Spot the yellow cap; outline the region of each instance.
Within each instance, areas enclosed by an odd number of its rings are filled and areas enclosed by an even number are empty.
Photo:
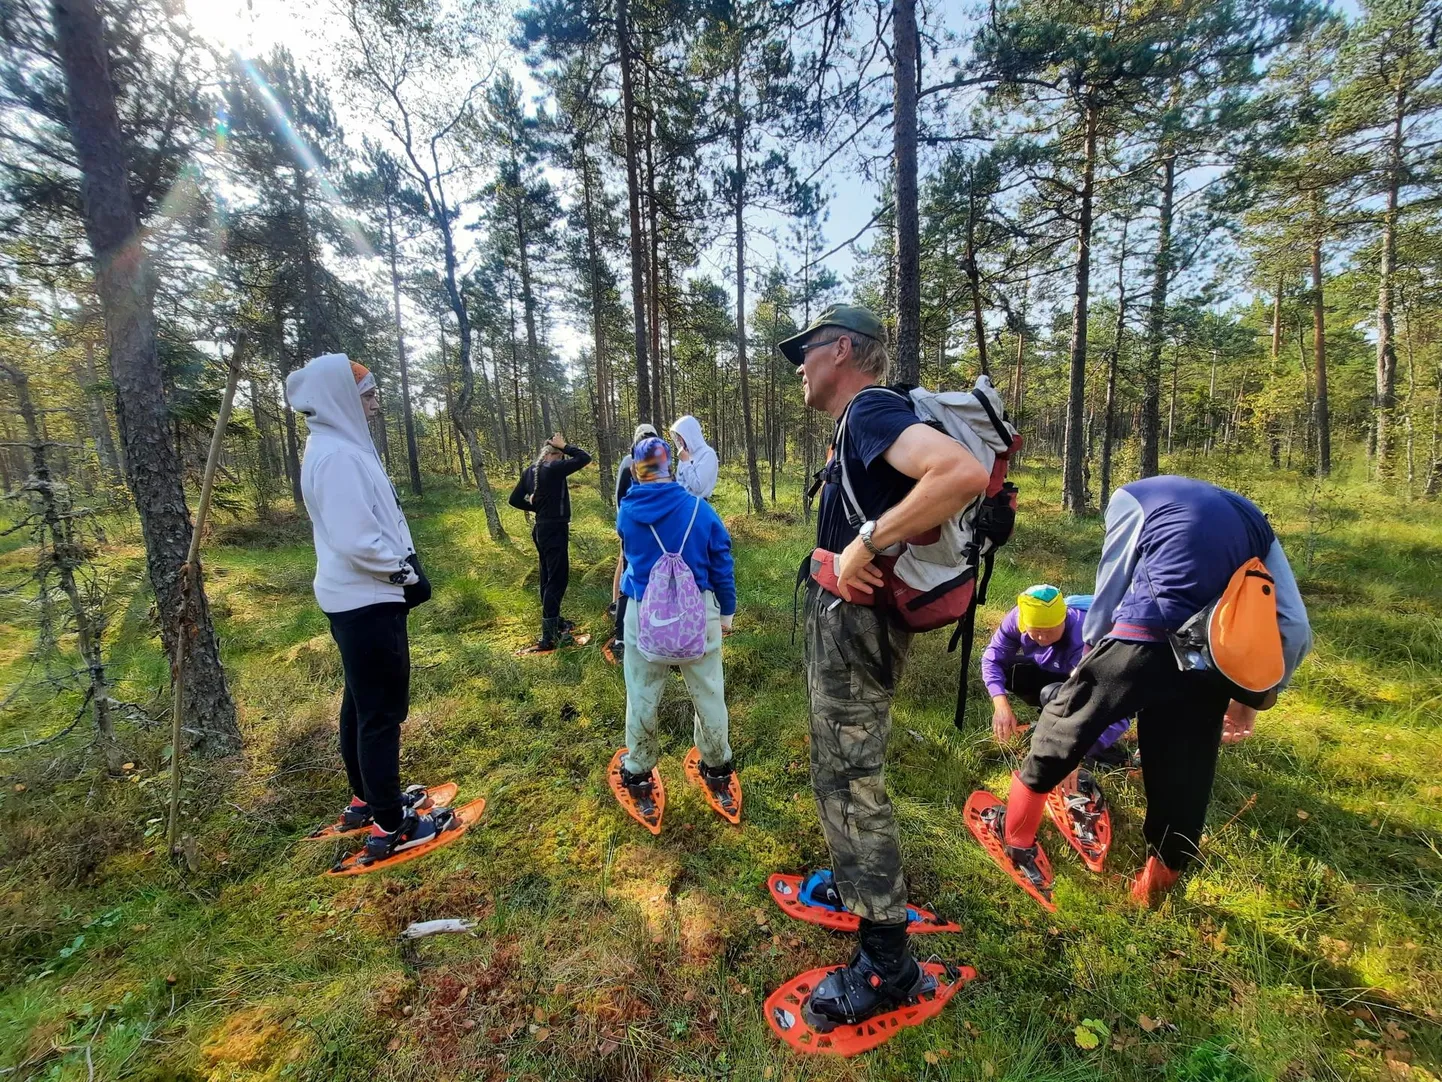
[[[1018,626],[1021,631],[1050,629],[1061,625],[1066,621],[1067,611],[1063,595],[1057,587],[1045,584],[1031,586],[1018,595]]]

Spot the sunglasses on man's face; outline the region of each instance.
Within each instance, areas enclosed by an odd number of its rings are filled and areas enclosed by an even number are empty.
[[[802,356],[802,363],[804,364],[808,353],[812,350],[836,343],[846,336],[843,335],[819,341],[805,343],[799,346],[798,349]]]

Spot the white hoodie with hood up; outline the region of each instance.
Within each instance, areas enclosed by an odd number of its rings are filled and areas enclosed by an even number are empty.
[[[678,434],[684,441],[689,457],[689,461],[677,461],[676,480],[692,495],[708,500],[714,492],[718,478],[719,464],[716,452],[706,441],[699,422],[693,415],[684,415],[671,426],[671,431]]]
[[[285,390],[291,407],[306,417],[309,431],[301,469],[301,493],[312,524],[317,563],[313,587],[320,608],[327,613],[343,612],[374,604],[404,601],[404,587],[419,580],[405,558],[414,551],[411,535],[396,493],[375,450],[347,355],[326,353],[288,376]]]

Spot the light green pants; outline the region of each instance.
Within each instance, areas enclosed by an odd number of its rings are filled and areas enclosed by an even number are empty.
[[[622,765],[632,774],[647,774],[655,765],[661,752],[656,730],[658,708],[672,664],[647,661],[636,645],[640,603],[632,598],[626,609],[624,629],[624,672],[627,691],[626,742],[628,753]],[[705,764],[715,767],[731,761],[732,754],[729,742],[729,718],[725,700],[719,606],[712,591],[702,593],[707,612],[706,653],[699,659],[678,665],[694,705],[694,741]]]

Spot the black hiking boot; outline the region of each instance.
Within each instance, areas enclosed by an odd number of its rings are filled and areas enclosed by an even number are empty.
[[[1031,884],[1036,890],[1049,899],[1053,885],[1046,879],[1037,861],[1039,850],[1035,843],[1027,847],[1012,846],[1005,842],[1005,806],[998,805],[987,809],[981,813],[982,822],[1000,839],[1005,857]]]
[[[879,925],[863,919],[860,934],[860,946],[848,965],[831,971],[815,988],[802,1009],[806,1022],[819,1032],[827,1032],[841,1025],[854,1025],[912,1002],[935,987],[935,979],[924,972],[908,951],[907,924]]]
[[[654,816],[656,810],[655,797],[654,772],[648,772],[643,775],[633,774],[627,770],[623,763],[620,769],[620,781],[626,789],[642,815],[648,818]]]
[[[735,804],[730,787],[734,771],[733,761],[729,760],[717,767],[711,767],[702,760],[700,767],[701,777],[714,798],[727,812],[734,812]]]

